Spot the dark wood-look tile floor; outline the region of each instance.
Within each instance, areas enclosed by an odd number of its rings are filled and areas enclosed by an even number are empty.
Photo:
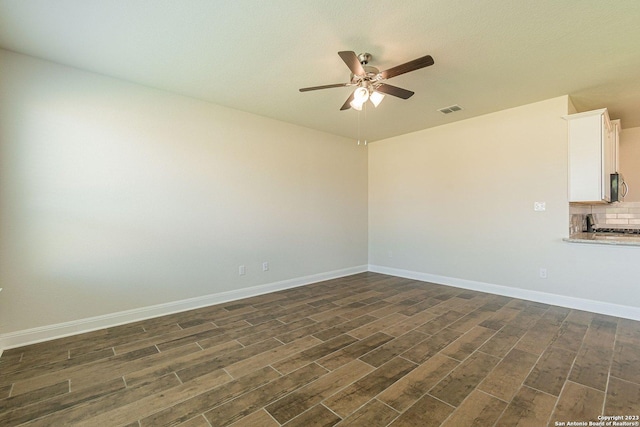
[[[563,423],[597,421],[601,415],[635,417],[640,415],[640,322],[373,273],[364,273],[339,279],[5,351],[0,360],[0,426],[42,426],[74,425],[91,426],[334,426],[557,426]]]

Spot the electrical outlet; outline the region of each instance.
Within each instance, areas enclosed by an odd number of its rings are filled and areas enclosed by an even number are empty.
[[[238,269],[238,272],[240,276],[245,275],[246,273],[246,269],[244,265],[240,265]]]
[[[547,269],[542,267],[539,270],[539,277],[543,279],[546,279],[547,277]]]
[[[390,251],[389,249],[388,254],[388,258],[393,258],[393,251]]]
[[[265,272],[269,270],[269,263],[267,262],[263,262],[262,265],[262,271]]]
[[[546,209],[546,202],[534,202],[534,211],[545,211]]]

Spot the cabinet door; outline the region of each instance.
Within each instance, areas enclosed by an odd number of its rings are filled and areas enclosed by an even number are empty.
[[[602,114],[602,130],[603,152],[603,188],[604,192],[603,196],[603,200],[607,201],[611,201],[610,186],[610,174],[615,173],[615,159],[613,131],[613,127],[609,119],[607,114]]]
[[[606,129],[603,114],[595,115],[582,115],[575,117],[568,116],[569,134],[569,202],[596,202],[606,200],[604,180],[605,153],[604,134]]]

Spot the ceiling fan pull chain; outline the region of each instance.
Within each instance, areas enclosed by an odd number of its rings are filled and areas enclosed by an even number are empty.
[[[367,106],[365,103],[364,108],[364,132],[365,134],[364,145],[367,146],[366,132],[367,124]]]
[[[359,146],[361,142],[360,139],[360,112],[357,112],[357,122],[358,138],[357,145]]]

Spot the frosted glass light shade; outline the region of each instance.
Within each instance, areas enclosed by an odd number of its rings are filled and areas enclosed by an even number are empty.
[[[355,99],[350,102],[351,107],[358,111],[361,111],[363,105],[366,100],[364,101],[359,101]]]
[[[370,99],[374,106],[375,107],[377,107],[383,99],[385,95],[379,92],[375,91],[370,95]]]
[[[354,101],[356,101],[360,103],[362,103],[366,102],[369,97],[369,92],[366,88],[362,87],[358,87],[354,92]]]

